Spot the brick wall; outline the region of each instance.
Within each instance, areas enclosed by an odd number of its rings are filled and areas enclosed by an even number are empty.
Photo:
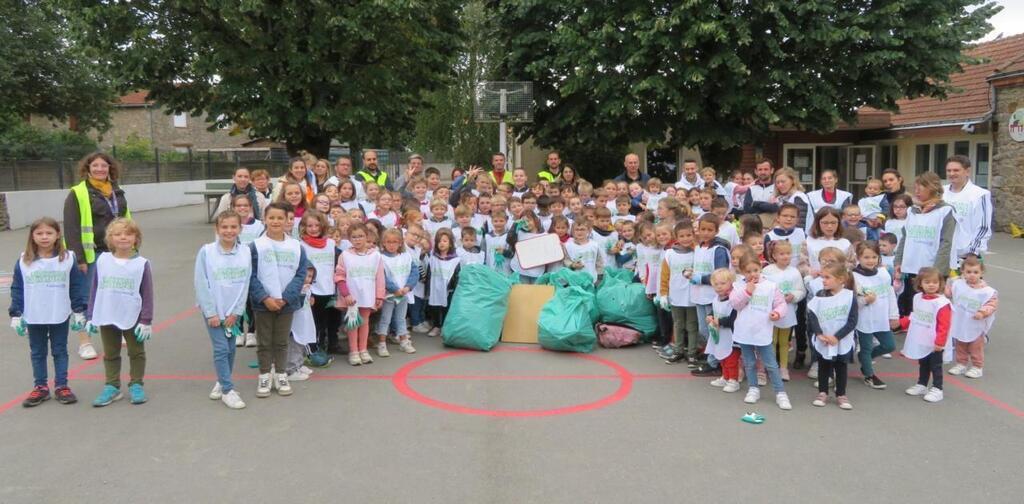
[[[996,110],[994,120],[996,124],[994,155],[992,157],[992,192],[995,209],[995,218],[997,229],[1007,230],[1010,223],[1024,226],[1024,142],[1016,142],[1010,136],[1007,129],[1008,119],[1015,110],[1024,106],[1024,83],[1019,83],[1013,86],[996,88]]]
[[[115,109],[112,113],[112,128],[102,135],[98,142],[102,148],[108,149],[111,145],[122,143],[133,133],[143,138],[150,139],[155,147],[166,149],[177,147],[190,147],[194,149],[229,148],[237,148],[250,139],[247,135],[229,135],[230,130],[224,129],[207,130],[210,124],[206,120],[207,116],[187,116],[187,127],[178,129],[173,123],[173,116],[165,114],[163,108],[139,107],[123,107]]]

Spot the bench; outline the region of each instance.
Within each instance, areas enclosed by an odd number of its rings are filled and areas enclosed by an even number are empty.
[[[228,192],[233,184],[232,182],[206,182],[204,191],[185,191],[185,195],[203,195],[206,201],[208,216],[208,223],[214,222],[212,221],[221,197]]]

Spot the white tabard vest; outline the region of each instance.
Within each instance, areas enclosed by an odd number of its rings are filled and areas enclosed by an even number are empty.
[[[819,189],[805,194],[809,205],[807,213],[807,221],[805,229],[809,232],[813,226],[815,215],[820,209],[830,206],[842,212],[843,206],[852,201],[852,194],[848,192],[838,189],[835,190],[836,195],[835,200],[831,203],[824,202],[823,193],[823,189]]]
[[[597,231],[592,231],[590,238],[597,245],[603,256],[603,263],[606,265],[615,265],[615,256],[609,252],[610,248],[613,247],[618,240],[618,232],[612,232],[605,236],[600,235]]]
[[[870,305],[858,305],[858,314],[857,331],[871,333],[887,331],[891,330],[890,319],[898,319],[898,310],[894,314],[892,308],[896,306],[896,299],[892,284],[892,278],[884,268],[879,268],[874,276],[866,276],[853,271],[856,292],[858,296],[865,296],[873,293],[877,299]]]
[[[901,271],[908,274],[918,274],[921,268],[934,266],[940,242],[942,222],[953,209],[949,206],[943,206],[924,214],[911,212],[908,216],[904,229],[904,238]]]
[[[484,264],[486,259],[485,253],[482,249],[476,253],[459,246],[456,250],[456,254],[460,260],[460,264],[464,266],[472,264]]]
[[[668,296],[671,306],[676,307],[693,307],[694,303],[691,298],[691,291],[689,280],[684,275],[684,271],[688,269],[693,269],[694,265],[694,252],[681,252],[674,249],[665,251],[663,268],[666,264],[669,269],[669,287]]]
[[[709,336],[706,347],[705,354],[714,355],[716,359],[722,360],[728,357],[733,350],[733,338],[732,329],[719,327],[718,332],[719,336],[719,340],[717,344]],[[728,299],[721,301],[716,297],[711,303],[714,316],[719,320],[728,316],[734,311]]]
[[[714,270],[714,257],[717,249],[721,248],[724,249],[721,245],[713,243],[711,247],[698,246],[694,251],[693,266],[694,275],[698,275],[703,279],[709,277]],[[705,285],[701,284],[691,286],[691,298],[693,302],[698,305],[709,305],[717,297],[711,285]]]
[[[291,328],[291,335],[295,342],[301,345],[307,345],[315,343],[317,338],[315,323],[312,313],[310,302],[310,294],[305,294],[306,299],[301,308],[294,313]]]
[[[398,215],[394,211],[390,211],[382,215],[377,214],[375,209],[374,212],[369,215],[367,219],[376,219],[386,228],[392,228],[397,226],[398,220]]]
[[[821,267],[819,259],[820,252],[826,248],[831,247],[837,248],[847,255],[852,244],[847,239],[843,238],[836,240],[831,240],[824,238],[807,238],[803,245],[807,248],[808,261],[812,271],[820,271]]]
[[[926,357],[934,351],[936,333],[937,315],[940,309],[950,304],[949,300],[942,295],[930,300],[925,300],[922,293],[916,293],[913,299],[913,310],[910,316],[910,323],[902,352],[907,357],[913,359],[920,359]],[[952,360],[952,338],[947,338],[947,343],[943,353],[944,363]]]
[[[243,245],[246,245],[254,241],[265,232],[265,226],[260,220],[255,220],[250,224],[243,224],[238,238],[238,242]]]
[[[446,218],[439,222],[429,219],[423,221],[423,227],[425,231],[429,234],[432,240],[436,234],[439,229],[444,228],[453,229],[454,223],[450,220]]]
[[[413,257],[408,251],[392,256],[381,254],[381,256],[385,272],[386,278],[400,288],[404,286],[412,269]],[[411,290],[405,297],[410,303],[415,301]]]
[[[58,324],[67,321],[72,311],[70,296],[70,279],[71,269],[76,267],[74,253],[68,249],[63,262],[57,256],[49,258],[38,258],[30,264],[24,263],[24,253],[19,266],[24,288],[24,306],[22,317],[25,324]]]
[[[652,247],[641,244],[637,246],[637,255],[636,272],[641,281],[645,286],[645,294],[657,294],[657,284],[658,272],[664,251],[661,247],[656,246]],[[654,277],[655,281],[651,282],[651,277]]]
[[[853,301],[853,292],[847,289],[843,289],[837,294],[829,296],[816,296],[808,304],[808,310],[815,315],[823,334],[833,336],[846,324]],[[856,339],[854,330],[841,338],[837,346],[831,346],[826,344],[814,334],[812,339],[815,350],[825,359],[832,360],[839,356],[845,355],[853,350]]]
[[[434,306],[447,307],[447,286],[459,265],[460,261],[457,255],[451,257],[446,259],[442,259],[432,253],[429,258],[428,263],[430,270],[430,278],[428,306]]]
[[[770,345],[772,341],[773,323],[768,316],[772,311],[777,288],[776,284],[770,281],[762,280],[756,286],[753,294],[750,298],[748,304],[737,315],[732,339],[737,343],[758,346]]]
[[[301,256],[301,246],[298,241],[286,236],[283,241],[275,241],[266,236],[262,236],[254,242],[259,258],[258,263],[257,277],[269,297],[277,299],[283,299],[283,292],[296,274]],[[254,300],[255,303],[262,300]]]
[[[488,234],[484,239],[485,264],[493,270],[503,273],[507,273],[511,272],[509,260],[503,257],[500,261],[501,267],[496,266],[499,261],[496,258],[508,247],[507,242],[507,232],[499,235]]]
[[[770,242],[786,241],[791,244],[792,251],[789,265],[779,265],[783,268],[790,265],[797,266],[801,255],[801,250],[805,245],[807,236],[802,228],[794,228],[791,233],[787,235],[783,235],[777,234],[774,228],[765,234],[770,238]]]
[[[575,243],[575,240],[569,240],[564,245],[566,252],[567,258],[575,262],[579,262],[583,264],[583,271],[587,272],[596,283],[597,277],[597,271],[596,267],[598,257],[601,251],[598,245],[592,240],[583,245]]]
[[[248,296],[248,288],[252,265],[251,260],[251,249],[246,245],[238,245],[235,254],[222,254],[218,241],[204,245],[204,253],[207,288],[212,295],[215,305],[216,315],[222,320],[233,314],[238,313],[245,304]]]
[[[872,197],[865,196],[858,200],[858,204],[862,217],[871,219],[876,218],[882,213],[882,208],[881,204],[885,194],[880,194]]]
[[[421,273],[426,266],[425,260],[420,259],[421,249],[417,247],[407,247],[407,251],[415,262],[419,263]],[[426,296],[426,291],[424,282],[421,279],[411,291],[415,299],[416,298],[424,299]],[[419,278],[423,278],[422,274]]]
[[[351,249],[342,254],[341,258],[345,263],[346,284],[351,295],[355,300],[355,304],[360,308],[373,308],[376,302],[376,273],[382,262],[381,255],[375,248],[365,255],[358,255]]]
[[[798,270],[793,266],[770,273],[767,267],[762,274],[766,279],[776,284],[783,296],[790,294],[797,288],[797,282],[802,282],[803,280]],[[788,309],[786,314],[777,321],[774,322],[774,326],[780,328],[789,328],[794,327],[797,323],[797,303],[787,303]]]
[[[137,325],[142,306],[141,285],[147,260],[139,256],[133,258],[122,264],[110,253],[102,253],[96,261],[96,294],[93,309],[92,323],[97,326],[113,325],[122,330],[130,329]]]
[[[973,316],[979,309],[995,295],[996,291],[988,286],[981,288],[971,288],[962,278],[954,281],[952,285],[952,309],[951,336],[958,341],[969,343],[975,341],[978,337],[983,335],[987,336],[991,328],[995,318],[994,314],[981,320],[974,320]]]
[[[327,239],[325,248],[318,249],[302,241],[301,245],[306,254],[307,259],[313,266],[316,272],[312,288],[311,293],[318,296],[330,296],[336,294],[336,287],[334,282],[335,260],[335,254],[336,246],[333,239]]]

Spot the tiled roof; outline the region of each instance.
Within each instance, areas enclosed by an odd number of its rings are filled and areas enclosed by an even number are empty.
[[[117,105],[126,106],[141,106],[153,103],[151,100],[148,100],[148,90],[142,90],[123,95],[118,98]]]
[[[986,79],[994,73],[998,72],[1002,73],[1012,69],[1024,69],[1024,33],[975,45],[966,51],[967,56],[983,58],[987,61],[977,65],[965,65],[963,72],[951,74],[950,85],[962,91],[950,95],[944,100],[929,97],[901,100],[897,103],[900,108],[900,113],[892,115],[892,127],[957,121],[981,118],[990,110],[989,84]]]

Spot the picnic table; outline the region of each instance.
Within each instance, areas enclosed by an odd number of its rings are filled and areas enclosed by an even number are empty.
[[[208,223],[214,222],[212,221],[221,197],[229,191],[233,183],[231,182],[207,182],[203,191],[185,191],[185,195],[203,195],[206,201],[208,217]]]

